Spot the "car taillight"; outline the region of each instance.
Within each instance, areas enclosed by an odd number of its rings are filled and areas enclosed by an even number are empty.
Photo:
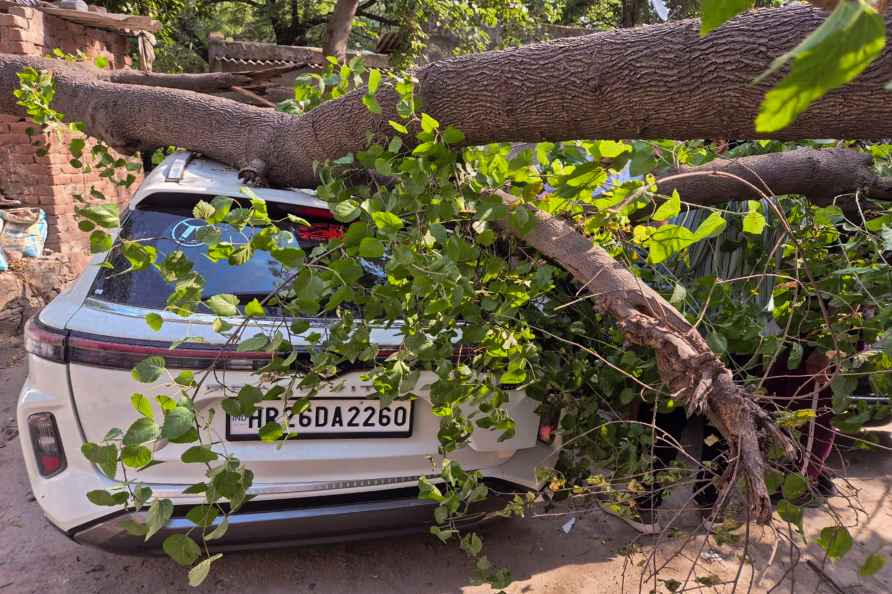
[[[27,352],[41,358],[56,362],[64,363],[66,359],[66,333],[50,328],[42,324],[35,315],[27,321],[24,329],[25,347]]]
[[[85,336],[78,333],[71,333],[68,345],[68,356],[70,363],[111,368],[130,369],[149,356],[163,356],[167,368],[198,369],[213,367],[237,370],[253,370],[264,366],[271,360],[272,354],[264,352],[239,352],[234,348],[195,344],[187,344],[171,349],[169,343],[126,339],[97,336]]]
[[[66,466],[66,459],[54,416],[47,412],[31,414],[28,419],[28,427],[39,473],[44,477],[51,477],[63,471]]]
[[[552,409],[543,413],[540,417],[539,426],[537,434],[537,438],[541,442],[549,445],[553,443],[556,437],[560,416],[560,409]]]

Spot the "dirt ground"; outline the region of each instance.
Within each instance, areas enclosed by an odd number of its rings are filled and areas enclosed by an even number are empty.
[[[400,539],[226,555],[214,568],[206,583],[196,590],[187,585],[185,571],[167,559],[118,556],[74,544],[46,522],[31,495],[16,433],[14,414],[16,398],[26,372],[20,349],[0,348],[0,502],[0,594],[61,593],[178,592],[276,594],[281,593],[484,594],[489,588],[469,585],[470,565],[457,547],[442,545],[426,535]],[[720,546],[701,537],[689,539],[683,529],[659,543],[643,539],[619,521],[599,511],[559,509],[530,519],[501,522],[484,530],[489,556],[496,565],[509,567],[516,581],[508,590],[509,594],[668,592],[673,580],[684,583],[698,550],[702,553],[684,592],[729,592],[729,586],[707,587],[693,581],[698,577],[734,578],[744,549],[734,545]],[[786,573],[787,577],[774,592],[824,592],[830,594],[875,594],[892,592],[892,562],[872,578],[858,578],[857,567],[868,554],[879,551],[888,556],[892,551],[892,454],[877,452],[848,454],[849,474],[863,504],[862,526],[852,530],[857,542],[849,560],[823,567],[832,584],[805,563],[808,559],[821,566],[821,551],[813,544],[791,572],[788,547],[779,547],[771,563],[773,539],[766,531],[756,530],[747,553],[753,561],[742,564],[740,592],[767,592]],[[640,583],[641,571],[653,551],[660,565],[687,542],[683,552],[661,569],[657,582]],[[571,517],[577,519],[568,534],[562,528]],[[749,589],[754,572],[766,575]]]

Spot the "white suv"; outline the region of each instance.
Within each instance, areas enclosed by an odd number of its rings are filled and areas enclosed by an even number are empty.
[[[181,494],[188,485],[204,480],[198,466],[179,461],[187,445],[167,444],[153,454],[161,463],[140,472],[138,477],[152,488],[155,496],[172,498],[176,510],[169,524],[145,544],[141,536],[130,536],[121,523],[126,518],[144,520],[145,513],[97,506],[86,499],[86,492],[116,486],[80,453],[84,441],[100,442],[110,427],[128,427],[136,418],[129,396],[138,391],[150,397],[169,391],[163,383],[137,384],[130,368],[148,356],[161,355],[172,370],[217,367],[195,401],[198,409],[220,408],[221,400],[257,378],[253,373],[269,354],[217,350],[225,339],[212,330],[213,315],[200,313],[185,318],[163,311],[171,289],[154,268],[119,275],[100,265],[122,257],[115,247],[108,255],[98,255],[67,291],[57,297],[29,322],[26,333],[29,373],[18,403],[18,419],[24,456],[34,495],[50,522],[78,542],[122,552],[156,549],[167,535],[194,527],[184,515],[202,496]],[[228,531],[216,548],[237,548],[340,540],[426,529],[432,521],[432,502],[417,499],[417,477],[432,474],[430,458],[437,453],[439,423],[423,390],[415,401],[396,402],[383,410],[359,368],[341,375],[343,390],[320,394],[308,413],[294,419],[300,436],[278,445],[259,441],[259,426],[279,411],[260,407],[252,418],[216,414],[208,438],[243,461],[254,472],[252,499],[230,519]],[[177,152],[149,174],[130,203],[118,236],[152,243],[160,253],[183,249],[206,279],[206,293],[258,295],[272,292],[283,270],[260,253],[244,266],[234,267],[202,257],[203,244],[194,236],[202,222],[191,217],[195,202],[217,196],[241,197],[238,175],[231,167]],[[502,492],[538,488],[534,470],[554,459],[555,447],[537,439],[552,434],[552,427],[541,427],[536,402],[515,391],[507,408],[518,426],[515,436],[499,443],[497,432],[477,429],[467,446],[453,456],[467,469],[477,469]],[[271,211],[296,214],[312,222],[309,228],[294,229],[303,247],[310,247],[342,232],[325,204],[304,190],[255,189]],[[399,347],[399,330],[378,329],[372,339],[382,349]],[[160,332],[151,331],[143,318],[154,311],[165,319]],[[252,321],[245,338],[276,322],[263,319]],[[310,331],[323,330],[330,319],[312,319]],[[293,348],[308,347],[297,338]]]

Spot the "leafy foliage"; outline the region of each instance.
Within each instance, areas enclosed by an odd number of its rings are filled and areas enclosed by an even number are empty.
[[[759,392],[780,356],[794,369],[803,364],[804,348],[833,353],[833,424],[854,432],[874,414],[850,398],[858,384],[853,378],[868,375],[875,393],[889,395],[890,272],[884,256],[892,214],[881,208],[860,209],[858,221],[836,206],[816,208],[799,197],[754,197],[739,208],[694,208],[677,195],[657,196],[653,173],[663,167],[707,162],[717,155],[712,143],[585,141],[541,144],[521,150],[502,145],[455,149],[464,136],[423,111],[413,94],[411,77],[374,75],[355,62],[300,81],[293,108],[301,113],[358,85],[364,75],[398,91],[400,119],[389,122],[393,138],[371,137],[367,149],[320,166],[318,196],[347,227],[346,234],[310,251],[283,247],[281,221],[272,220],[265,203],[247,188],[242,198],[220,198],[198,204],[193,214],[209,224],[203,236],[210,256],[240,266],[266,251],[288,272],[281,287],[265,299],[243,304],[232,294],[203,295],[204,281],[180,251],[163,254],[140,242],[120,242],[130,271],[153,267],[173,286],[166,309],[184,317],[204,306],[218,317],[213,326],[225,344],[240,352],[267,353],[269,362],[221,408],[231,415],[251,414],[261,401],[299,397],[292,410],[298,414],[314,395],[333,386],[339,364],[361,365],[382,402],[418,398],[422,371],[433,377],[426,389],[439,423],[439,453],[444,460],[419,482],[420,496],[437,503],[435,537],[456,543],[474,562],[476,578],[502,588],[511,580],[507,570],[492,567],[479,534],[458,530],[458,521],[489,493],[478,472],[463,469],[452,457],[476,431],[494,431],[505,440],[517,431],[508,406],[516,389],[540,401],[540,412],[560,411],[559,433],[564,442],[559,469],[541,474],[550,498],[595,496],[612,509],[635,514],[636,500],[649,491],[682,482],[689,473],[678,466],[653,472],[654,433],[646,424],[624,421],[642,401],[666,414],[680,403],[661,386],[653,355],[627,346],[620,331],[579,296],[566,275],[503,230],[528,231],[533,223],[527,206],[567,219],[646,282],[667,294],[735,370],[738,380]],[[175,561],[190,568],[190,583],[201,584],[219,555],[209,556],[206,544],[225,535],[230,517],[249,499],[254,473],[213,438],[211,412],[196,405],[207,370],[171,376],[162,357],[149,357],[133,369],[134,379],[172,395],[131,395],[135,421],[82,448],[82,454],[121,486],[86,495],[95,504],[148,510],[146,522],[128,528],[150,540],[171,517],[172,501],[156,497],[137,477],[166,443],[188,444],[180,459],[204,474],[183,492],[205,498],[188,512],[194,531],[165,538],[162,547]],[[782,496],[777,515],[804,534],[802,500],[811,497],[811,482],[778,455],[766,480]],[[279,315],[295,334],[307,332],[306,317],[334,314],[327,336],[309,335],[313,349],[308,364],[301,365],[282,330],[248,331],[250,318]],[[46,123],[62,125],[42,74],[23,76],[20,100]],[[82,229],[103,232],[117,225],[117,212],[99,204],[78,208]],[[817,542],[833,560],[852,549],[851,534],[839,525],[824,528]],[[404,343],[396,352],[382,357],[370,337],[373,327],[399,323]],[[796,436],[807,433],[818,411],[777,411],[779,422]],[[249,244],[234,245],[213,229],[222,224],[255,231]],[[274,422],[263,427],[263,439],[275,443],[295,437],[288,426]],[[789,147],[778,142],[741,143],[734,154],[778,151]],[[382,268],[384,282],[367,286],[357,282],[370,262]],[[507,187],[522,203],[510,209],[489,190]],[[530,500],[518,494],[501,513],[521,516]],[[101,149],[95,158],[111,171],[129,169]],[[70,143],[73,159],[84,155],[86,144]],[[870,148],[887,160],[892,151],[884,144]],[[377,173],[358,185],[346,182],[370,171]],[[711,254],[733,254],[735,266]],[[156,330],[164,320],[160,316],[145,321]],[[374,111],[374,87],[365,105]],[[609,470],[593,475],[593,465]]]

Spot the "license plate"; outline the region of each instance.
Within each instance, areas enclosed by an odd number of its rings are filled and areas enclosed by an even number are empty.
[[[289,434],[294,434],[288,439],[339,438],[365,438],[410,437],[412,432],[413,401],[395,401],[384,407],[380,400],[351,398],[322,398],[311,400],[309,409],[297,415],[292,415],[290,402],[285,410]],[[281,403],[259,403],[252,416],[227,416],[227,439],[231,441],[248,440],[260,440],[259,431],[269,421],[280,421],[283,412]]]

